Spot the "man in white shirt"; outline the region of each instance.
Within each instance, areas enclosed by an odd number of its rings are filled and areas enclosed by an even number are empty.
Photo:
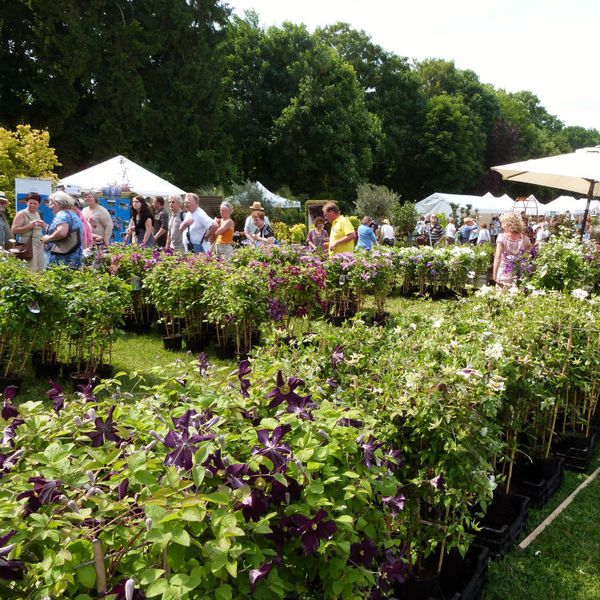
[[[187,252],[191,252],[195,254],[207,252],[210,247],[210,239],[213,233],[217,228],[216,222],[208,216],[204,210],[199,207],[199,197],[193,193],[186,193],[184,200],[184,207],[186,211],[182,222],[180,226],[180,230],[183,234],[183,239]]]

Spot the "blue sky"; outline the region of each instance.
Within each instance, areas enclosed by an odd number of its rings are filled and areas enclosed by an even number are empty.
[[[387,50],[410,59],[422,59],[432,57],[454,60],[458,68],[471,69],[479,75],[481,81],[509,91],[528,90],[537,95],[545,108],[567,124],[600,129],[600,0],[453,0],[419,0],[415,2],[398,0],[227,0],[234,11],[242,17],[245,10],[253,9],[258,13],[262,26],[279,25],[285,20],[305,24],[311,31],[320,26],[342,21],[369,34],[372,40]]]

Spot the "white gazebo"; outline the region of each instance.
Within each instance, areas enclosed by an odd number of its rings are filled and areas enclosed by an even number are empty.
[[[99,164],[64,178],[60,180],[61,185],[78,188],[82,191],[90,191],[101,192],[108,189],[123,191],[131,191],[144,196],[156,196],[182,195],[186,192],[123,156],[119,155]]]

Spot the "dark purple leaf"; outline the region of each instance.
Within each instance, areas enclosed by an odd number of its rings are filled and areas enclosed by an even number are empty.
[[[121,501],[127,496],[128,486],[129,488],[129,482],[128,478],[124,478],[120,484],[119,485],[117,489],[118,500]]]
[[[258,522],[260,518],[268,513],[270,504],[270,499],[260,490],[255,489],[240,502],[236,505],[236,509],[241,510],[245,520],[248,522],[251,520]]]

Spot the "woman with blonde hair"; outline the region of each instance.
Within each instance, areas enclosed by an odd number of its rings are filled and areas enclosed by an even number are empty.
[[[168,206],[170,213],[168,224],[168,233],[166,243],[166,248],[169,248],[180,254],[185,254],[185,248],[183,242],[183,235],[180,230],[180,226],[184,217],[183,206],[183,199],[179,196],[174,195],[169,197],[168,202]]]
[[[515,285],[518,274],[518,268],[515,269],[516,264],[531,247],[531,242],[524,232],[524,226],[522,221],[519,216],[513,213],[506,213],[500,217],[503,232],[498,235],[496,246],[496,250],[494,258],[493,277],[498,288],[505,289]]]
[[[217,227],[213,234],[215,241],[216,255],[227,259],[231,259],[233,255],[233,237],[235,226],[233,219],[232,220],[233,207],[229,202],[223,201],[220,206],[220,217],[215,220]]]

